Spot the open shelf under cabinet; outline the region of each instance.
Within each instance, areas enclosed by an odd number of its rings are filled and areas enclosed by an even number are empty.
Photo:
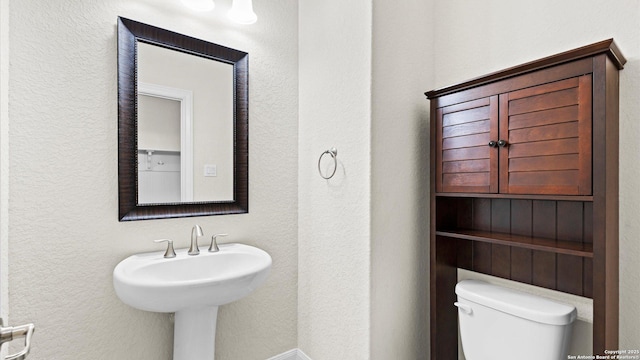
[[[456,193],[436,193],[435,197],[448,197],[471,198],[492,198],[534,200],[544,200],[567,201],[593,201],[593,196],[576,196],[572,195],[568,196],[562,195],[541,195],[519,194],[510,194],[488,193],[471,193],[460,192]]]
[[[485,231],[457,229],[453,230],[449,229],[436,231],[436,235],[448,237],[509,246],[526,249],[543,251],[560,254],[572,255],[582,257],[593,258],[593,244],[587,243],[541,238],[511,234]]]

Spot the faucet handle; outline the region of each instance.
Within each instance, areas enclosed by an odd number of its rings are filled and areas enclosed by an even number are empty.
[[[172,258],[176,257],[176,253],[175,253],[173,245],[173,241],[169,239],[158,239],[153,241],[156,243],[167,242],[168,244],[167,249],[164,255],[164,258]]]
[[[229,236],[226,233],[224,234],[216,234],[212,236],[211,240],[211,244],[208,250],[210,252],[218,252],[219,250],[219,248],[217,242],[217,237]]]

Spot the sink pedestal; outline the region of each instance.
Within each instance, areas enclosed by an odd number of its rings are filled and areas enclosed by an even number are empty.
[[[218,306],[208,306],[210,307],[191,308],[179,311],[175,313],[173,360],[214,360],[215,348],[216,320],[217,321]]]

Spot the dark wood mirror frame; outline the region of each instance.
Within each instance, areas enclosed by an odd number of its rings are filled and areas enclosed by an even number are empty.
[[[248,213],[248,54],[244,52],[201,40],[160,28],[119,17],[118,22],[118,158],[119,220],[123,221],[232,214]],[[137,80],[137,44],[138,40],[147,43],[233,65],[234,89],[234,148],[233,175],[234,181],[233,200],[220,202],[200,202],[139,205],[137,197]]]

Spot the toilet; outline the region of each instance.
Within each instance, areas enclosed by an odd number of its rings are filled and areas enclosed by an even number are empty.
[[[477,280],[462,280],[455,286],[458,301],[453,304],[458,307],[460,335],[464,355],[467,360],[555,360],[566,359],[572,328],[577,312],[575,307],[530,294],[502,287]]]

